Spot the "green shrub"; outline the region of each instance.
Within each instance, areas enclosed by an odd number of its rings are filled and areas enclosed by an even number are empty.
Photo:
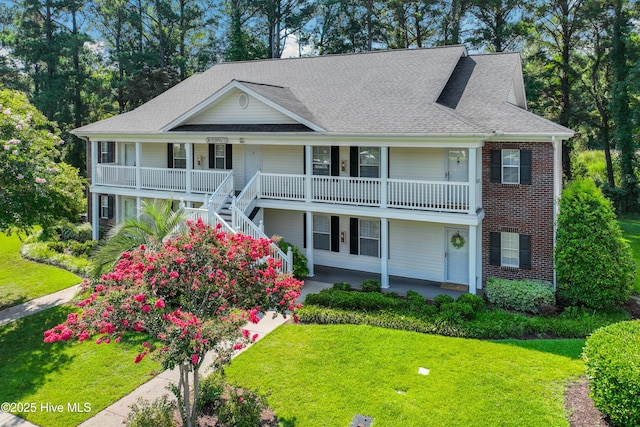
[[[243,390],[232,388],[229,391],[229,397],[220,408],[218,414],[219,420],[228,426],[239,427],[252,427],[259,426],[261,421],[261,415],[264,410],[268,408],[265,399],[256,392],[258,391]]]
[[[283,240],[279,240],[277,243],[278,247],[286,254],[290,246],[292,248],[293,258],[293,276],[298,279],[302,279],[308,276],[309,272],[308,265],[308,261],[306,257],[298,247],[287,242]]]
[[[381,285],[380,281],[373,279],[366,279],[368,280],[364,280],[361,284],[361,290],[364,292],[375,292],[380,293],[381,291]]]
[[[530,280],[513,280],[494,278],[487,279],[485,294],[489,302],[501,309],[512,310],[523,312],[538,313],[540,307],[555,305],[555,296],[552,284],[547,282]]]
[[[64,253],[66,249],[67,246],[65,242],[59,241],[51,241],[46,243],[49,248],[53,251],[59,253]]]
[[[319,293],[306,295],[305,304],[310,304],[332,308],[338,308],[351,310],[376,311],[394,309],[399,309],[406,305],[404,301],[379,293],[344,291],[328,289],[322,289]]]
[[[69,248],[73,256],[77,256],[88,255],[98,246],[98,241],[90,240],[83,242],[73,241],[69,242]]]
[[[476,295],[467,293],[468,294],[463,294],[457,298],[456,302],[469,304],[472,308],[474,313],[478,313],[485,310],[486,306],[484,300],[481,296]]]
[[[451,303],[455,301],[454,300],[451,296],[444,294],[440,294],[442,295],[438,295],[433,299],[433,303],[439,310],[443,304]]]
[[[173,427],[175,424],[173,418],[173,413],[175,404],[169,400],[166,394],[152,402],[139,398],[137,403],[130,406],[130,411],[127,417],[126,426],[131,427]]]
[[[570,304],[584,305],[593,309],[622,304],[628,300],[635,280],[635,264],[630,246],[623,240],[621,231],[611,204],[593,182],[588,180],[575,180],[566,187],[561,198],[555,254],[555,263],[557,274],[557,290],[559,299],[564,300]]]
[[[221,398],[225,390],[226,382],[223,376],[219,372],[215,372],[199,382],[199,407],[214,410],[219,406]]]
[[[332,289],[337,290],[345,291],[349,291],[353,289],[352,288],[350,284],[346,282],[338,282],[333,284]]]
[[[445,320],[456,323],[460,323],[464,320],[471,320],[474,316],[474,312],[473,308],[470,304],[463,302],[451,302],[449,303],[443,303],[440,307],[440,313],[438,317]]]
[[[595,406],[612,420],[615,425],[623,427],[640,426],[640,320],[629,322],[624,322],[608,326],[597,331],[587,338],[583,354],[587,376],[590,381],[590,394]]]

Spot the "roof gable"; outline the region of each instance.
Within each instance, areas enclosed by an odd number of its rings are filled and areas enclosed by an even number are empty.
[[[237,125],[226,127],[238,131],[250,128],[254,125],[301,125],[316,131],[324,131],[322,127],[314,123],[311,113],[295,96],[289,88],[234,80],[222,88],[196,106],[168,124],[163,130],[168,131],[178,128],[187,129],[202,129],[204,125]],[[250,125],[248,128],[239,125]]]

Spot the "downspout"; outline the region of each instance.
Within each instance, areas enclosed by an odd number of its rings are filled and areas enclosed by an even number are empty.
[[[554,205],[553,212],[553,289],[556,290],[557,284],[557,280],[556,276],[557,274],[555,266],[555,255],[557,232],[557,223],[559,212],[559,201],[561,196],[562,186],[562,141],[558,142],[553,135],[551,140],[554,151],[554,169],[553,192],[553,201]]]

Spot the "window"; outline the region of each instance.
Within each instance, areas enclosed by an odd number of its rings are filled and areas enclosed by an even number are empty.
[[[323,175],[328,176],[330,175],[331,161],[331,152],[330,147],[322,146],[312,146],[313,166],[313,175]]]
[[[182,143],[178,144],[173,144],[173,168],[182,169],[186,169],[186,144]]]
[[[380,147],[360,147],[359,156],[359,176],[363,177],[380,178]]]
[[[100,217],[104,219],[113,219],[113,210],[114,200],[113,196],[107,195],[100,195]]]
[[[115,163],[115,142],[109,142],[103,141],[99,143],[99,159],[98,163]]]
[[[209,168],[212,169],[228,170],[232,169],[232,144],[209,144]]]
[[[519,235],[516,233],[507,232],[503,232],[501,235],[501,265],[507,267],[512,267],[519,268]]]
[[[506,149],[502,151],[502,183],[509,184],[520,184],[520,150]]]
[[[313,248],[316,249],[326,250],[330,250],[331,246],[331,224],[329,216],[321,215],[313,215]]]
[[[350,252],[351,254],[371,256],[376,257],[380,256],[380,220],[370,220],[354,218],[350,218]]]
[[[490,264],[507,268],[531,269],[531,236],[512,232],[490,232]]]
[[[515,185],[532,185],[532,150],[506,149],[500,150],[491,150],[491,170],[490,181],[492,182]]]

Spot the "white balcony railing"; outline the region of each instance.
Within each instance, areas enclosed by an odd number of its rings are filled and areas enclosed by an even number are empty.
[[[385,206],[395,208],[460,213],[466,213],[470,211],[469,207],[470,187],[468,182],[426,181],[395,179],[387,179],[386,200],[382,200],[382,180],[374,178],[337,177],[327,176],[311,176],[311,194],[309,199],[313,202],[335,203],[364,206]],[[271,174],[259,172],[245,188],[245,195],[252,195],[247,200],[239,203],[238,208],[246,212],[249,202],[255,198],[306,201],[306,175]],[[475,185],[473,191],[480,191]]]
[[[96,172],[92,180],[94,185],[98,185],[153,190],[190,192],[197,193],[213,193],[229,175],[230,171],[222,170],[191,170],[191,179],[187,181],[187,170],[181,169],[158,168],[126,166],[100,163],[96,165]],[[140,180],[139,184],[137,180],[138,169]]]

